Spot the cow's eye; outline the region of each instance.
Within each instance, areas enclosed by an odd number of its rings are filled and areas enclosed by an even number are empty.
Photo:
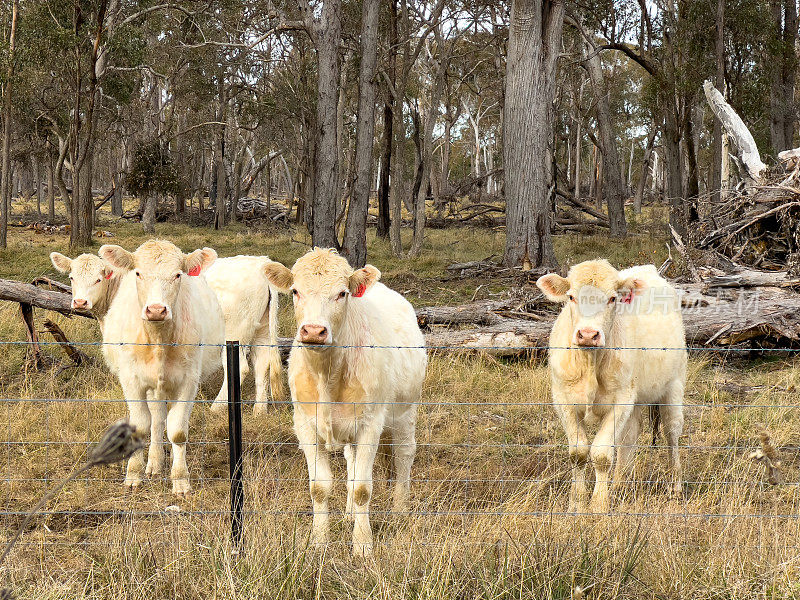
[[[573,302],[575,302],[575,297],[572,295],[568,295],[568,299]]]
[[[177,273],[174,278],[176,280],[178,280],[180,278],[181,274],[182,273]]]
[[[102,283],[100,282],[103,280],[99,279],[95,281],[95,285],[96,284]]]
[[[338,299],[342,299],[346,297],[347,295],[347,291],[341,291],[338,295]]]
[[[291,291],[293,297],[297,298],[298,296],[299,298],[299,292],[295,289],[293,288]]]
[[[74,280],[73,276],[70,275],[69,277],[68,275],[68,279],[71,281],[72,281]]]
[[[141,278],[142,277],[140,272],[138,271],[135,272],[137,278]]]
[[[610,304],[614,303],[617,299],[617,297],[616,296],[612,296],[608,301],[608,304]]]

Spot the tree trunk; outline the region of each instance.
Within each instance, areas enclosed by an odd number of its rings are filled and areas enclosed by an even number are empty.
[[[681,134],[674,108],[668,107],[666,111],[664,133],[663,137],[665,150],[666,192],[670,205],[670,223],[683,238],[686,234],[686,223],[684,211],[683,168],[681,149]]]
[[[795,116],[794,98],[795,78],[797,59],[795,49],[798,27],[796,0],[770,0],[774,29],[774,37],[778,51],[777,56],[771,56],[771,64],[769,69],[770,79],[770,130],[773,149],[775,153],[792,148],[793,144]]]
[[[634,197],[634,213],[638,215],[641,214],[643,196],[651,166],[651,158],[653,155],[653,148],[657,130],[655,125],[649,134],[647,141],[642,162],[642,167],[640,179]]]
[[[557,265],[551,237],[548,167],[552,122],[551,109],[554,95],[557,60],[560,50],[565,6],[558,0],[514,0],[512,4],[509,36],[505,94],[503,147],[507,206],[507,234],[504,258],[504,265],[528,267],[537,266],[553,267]]]
[[[54,172],[55,168],[53,164],[53,158],[48,153],[47,162],[47,192],[48,214],[48,222],[52,224],[55,220],[55,181]]]
[[[144,210],[142,216],[142,225],[144,233],[151,234],[155,234],[155,227],[157,203],[157,196],[153,193],[148,193],[144,201]]]
[[[716,117],[713,122],[712,143],[712,154],[710,172],[710,187],[712,208],[721,202],[723,149],[722,144],[722,124]],[[725,59],[724,36],[725,10],[725,0],[717,0],[715,38],[716,78],[716,86],[724,95],[725,85]]]
[[[623,237],[627,234],[624,208],[625,196],[625,185],[623,180],[616,136],[612,121],[611,112],[608,100],[608,92],[599,55],[593,44],[589,43],[587,38],[587,56],[585,63],[596,96],[596,116],[603,158],[602,185],[603,194],[607,204],[611,235],[617,237]]]
[[[355,163],[355,180],[346,221],[343,248],[343,253],[353,268],[361,268],[366,262],[367,253],[366,240],[366,228],[372,182],[373,150],[373,141],[375,130],[375,72],[377,61],[377,49],[380,0],[364,0],[362,5],[361,60],[359,75],[359,99],[356,138]]]
[[[318,65],[317,96],[316,147],[314,165],[314,178],[312,240],[314,246],[333,248],[338,247],[336,228],[336,208],[339,190],[339,167],[337,141],[337,111],[339,95],[340,73],[339,47],[341,35],[341,0],[325,0],[322,5],[320,22],[313,29],[313,37],[316,48]]]
[[[0,176],[0,225],[0,248],[5,249],[7,245],[7,232],[10,206],[11,186],[10,146],[11,132],[12,87],[14,72],[16,27],[19,7],[19,0],[14,0],[12,7],[11,29],[9,36],[8,64],[4,88],[3,111],[2,167],[2,172]]]

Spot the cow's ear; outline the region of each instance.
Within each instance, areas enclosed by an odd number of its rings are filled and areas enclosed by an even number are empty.
[[[293,283],[293,275],[290,269],[289,269],[279,262],[270,261],[265,265],[264,270],[266,276],[269,282],[281,292],[288,293]]]
[[[104,245],[100,247],[98,255],[114,267],[126,270],[132,270],[135,266],[135,259],[134,255],[118,245]]]
[[[68,273],[71,269],[71,259],[64,255],[60,253],[56,252],[52,252],[50,255],[51,262],[58,271],[62,273]]]
[[[617,287],[618,293],[630,299],[639,294],[646,289],[647,285],[645,281],[639,278],[630,277],[618,282]]]
[[[374,266],[367,264],[362,268],[355,271],[349,278],[349,289],[352,295],[359,297],[363,295],[368,290],[380,279],[381,275],[380,271]]]
[[[208,269],[214,262],[217,258],[217,252],[211,248],[205,247],[206,248],[196,250],[190,253],[185,255],[184,262],[184,271],[191,275],[198,275],[204,270]]]
[[[565,302],[567,299],[567,293],[570,287],[569,280],[554,273],[550,273],[539,278],[536,283],[537,287],[541,290],[548,299],[554,302]]]

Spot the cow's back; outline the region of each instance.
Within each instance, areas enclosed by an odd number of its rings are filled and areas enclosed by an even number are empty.
[[[205,273],[208,283],[215,293],[223,313],[226,327],[226,335],[229,339],[248,340],[268,310],[270,286],[264,268],[270,261],[269,257],[240,255],[233,257],[218,259]]]
[[[687,360],[685,334],[681,312],[680,298],[675,288],[658,274],[653,265],[633,267],[620,272],[620,279],[632,277],[644,280],[646,288],[635,296],[629,310],[619,316],[624,328],[624,345],[632,349],[635,362],[633,373],[635,385],[642,401],[646,401],[648,396],[660,396],[663,392],[663,387],[675,379],[685,379]]]

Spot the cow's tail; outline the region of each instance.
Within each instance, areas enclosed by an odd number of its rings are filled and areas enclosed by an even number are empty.
[[[654,447],[657,443],[660,425],[661,421],[661,417],[660,404],[656,403],[649,405],[649,414],[650,420],[652,427],[652,444]]]
[[[268,363],[269,365],[270,387],[271,397],[274,402],[283,400],[285,395],[285,388],[283,380],[283,371],[280,350],[278,346],[278,318],[279,298],[277,289],[270,284],[269,290],[268,325],[269,345],[270,343]]]

